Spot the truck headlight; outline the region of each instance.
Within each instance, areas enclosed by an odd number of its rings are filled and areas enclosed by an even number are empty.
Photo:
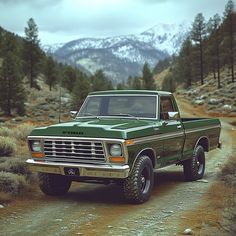
[[[121,146],[120,144],[112,144],[110,147],[110,155],[113,156],[121,156],[122,155],[122,151]]]
[[[40,141],[31,141],[31,148],[33,152],[41,152],[42,150]]]

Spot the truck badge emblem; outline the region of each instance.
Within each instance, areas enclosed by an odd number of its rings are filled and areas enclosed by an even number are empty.
[[[75,175],[76,174],[75,171],[76,170],[70,169],[68,171],[69,176],[70,175]]]

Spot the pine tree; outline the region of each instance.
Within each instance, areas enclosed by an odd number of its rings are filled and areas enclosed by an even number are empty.
[[[122,90],[126,89],[126,86],[124,81],[121,81],[123,82],[118,83],[116,87],[116,90]]]
[[[66,65],[64,68],[62,78],[62,86],[63,86],[69,90],[71,93],[74,87],[75,83],[75,82],[77,79],[77,74],[80,74],[78,73],[77,73],[76,69],[71,67],[71,66]]]
[[[1,58],[4,54],[3,50],[3,46],[4,44],[3,45],[4,38],[3,34],[4,35],[3,31],[4,32],[2,27],[0,27],[0,56]]]
[[[127,80],[126,86],[127,85],[126,87],[129,89],[132,89],[133,85],[133,80],[135,79],[131,76],[129,76]]]
[[[112,90],[113,88],[111,81],[107,78],[106,77],[103,71],[101,70],[99,70],[95,72],[95,74],[91,77],[92,83],[92,90],[95,91],[99,91]]]
[[[18,114],[23,115],[25,112],[24,103],[26,99],[25,93],[24,90],[22,83],[21,75],[19,67],[19,62],[18,58],[14,55],[14,52],[8,52],[3,61],[3,62],[0,75],[0,106],[2,109],[7,115],[11,115],[13,109],[16,109]]]
[[[156,65],[153,70],[153,73],[157,74],[162,72],[162,71],[166,69],[170,66],[171,62],[171,58],[169,57],[167,58],[166,58],[162,60],[159,61]]]
[[[42,55],[41,51],[39,47],[38,30],[38,28],[36,24],[33,19],[34,18],[30,18],[27,23],[27,27],[25,27],[25,37],[23,54],[24,64],[24,71],[30,82],[30,87],[37,87],[36,82],[35,80],[39,73],[40,69],[40,63]]]
[[[178,57],[176,65],[176,77],[177,81],[186,84],[187,87],[191,87],[192,85],[192,52],[193,48],[190,37],[187,37],[187,38],[184,42],[180,51],[179,57]]]
[[[130,76],[129,75],[126,86],[125,85],[124,89],[126,88],[132,90],[139,90],[143,89],[142,84],[142,78],[141,78],[137,76],[134,77]]]
[[[207,73],[209,73],[213,72],[214,79],[216,80],[216,61],[214,48],[215,48],[213,44],[211,43],[207,43],[209,42],[212,40],[212,33],[214,30],[214,24],[212,16],[207,23],[207,42],[205,57],[207,64],[206,63],[207,69]]]
[[[44,73],[46,78],[46,82],[49,86],[50,92],[52,89],[52,88],[56,83],[58,79],[57,70],[55,62],[53,61],[52,57],[48,57],[46,60],[45,70]]]
[[[150,69],[148,64],[146,62],[143,67],[143,72],[142,70],[143,74],[142,77],[144,89],[151,90],[155,90],[156,88],[155,81],[153,77],[153,75]]]
[[[88,94],[91,90],[91,87],[89,82],[87,78],[86,78],[81,75],[80,75],[75,82],[74,87],[72,93],[72,108],[76,110],[80,110],[79,109],[83,103],[83,102]]]
[[[140,90],[143,89],[142,86],[141,79],[137,76],[135,77],[134,77],[132,85],[132,88],[136,90]]]
[[[169,73],[165,76],[162,86],[162,90],[172,92],[172,93],[175,92],[176,88],[176,79],[174,78],[174,74],[172,70],[172,69],[171,67]]]
[[[208,35],[209,33],[208,42],[208,60],[212,66],[213,71],[214,75],[214,78],[216,78],[216,70],[217,72],[217,76],[218,88],[222,87],[221,86],[220,75],[220,41],[221,43],[220,34],[221,19],[220,16],[217,14],[216,13],[212,19],[211,17],[208,23]]]
[[[21,53],[19,53],[19,48],[15,35],[11,33],[7,32],[2,32],[2,34],[0,38],[1,43],[0,41],[1,48],[0,48],[3,59],[7,54],[9,52],[13,52],[15,56],[17,56]]]
[[[192,39],[195,43],[198,49],[199,57],[199,62],[200,76],[201,84],[204,84],[204,71],[203,52],[203,44],[206,34],[206,27],[205,20],[202,14],[203,13],[199,13],[195,18],[194,22],[192,26],[192,30],[191,35],[192,33]]]
[[[234,6],[234,4],[232,0],[229,0],[226,5],[224,15],[224,19],[225,39],[225,45],[227,49],[227,54],[229,57],[229,63],[231,74],[231,79],[233,83],[235,79],[234,74],[234,64],[235,60],[234,55],[235,47],[235,41],[236,23],[236,16]]]

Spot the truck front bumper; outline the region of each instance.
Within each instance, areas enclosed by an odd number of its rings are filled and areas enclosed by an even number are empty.
[[[127,178],[129,175],[130,169],[128,165],[110,165],[106,164],[102,165],[82,164],[66,163],[44,162],[40,161],[36,161],[33,159],[29,159],[25,162],[28,164],[29,168],[32,172],[42,172],[55,174],[68,175],[74,177],[73,173],[79,173],[79,177],[92,177],[97,178],[95,177],[106,178]],[[78,169],[78,172],[74,171]],[[67,174],[70,173],[72,174]]]

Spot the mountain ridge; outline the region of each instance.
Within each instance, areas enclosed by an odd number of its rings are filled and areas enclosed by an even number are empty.
[[[86,72],[94,73],[98,69],[102,69],[109,78],[115,83],[123,81],[127,79],[129,75],[134,76],[140,75],[142,70],[143,65],[146,61],[152,69],[159,61],[179,52],[182,43],[189,33],[189,27],[187,23],[183,23],[179,25],[171,24],[159,24],[139,34],[133,34],[110,37],[96,38],[89,37],[85,38],[81,38],[62,44],[52,45],[50,46],[46,45],[43,47],[45,51],[59,61],[65,63],[78,67]]]

